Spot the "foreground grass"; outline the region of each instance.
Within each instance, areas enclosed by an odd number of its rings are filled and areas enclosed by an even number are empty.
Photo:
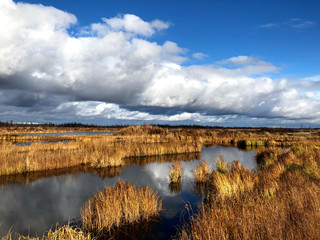
[[[289,150],[270,149],[258,150],[257,155],[260,165],[260,171],[252,172],[242,167],[239,162],[235,162],[224,171],[213,171],[209,176],[203,196],[205,200],[197,215],[191,216],[190,222],[183,225],[176,238],[181,239],[320,239],[320,191],[319,172],[320,150],[318,146],[313,146],[300,144]]]
[[[162,200],[160,200],[158,194],[152,191],[148,186],[139,188],[137,188],[128,183],[126,183],[121,181],[113,187],[106,186],[104,190],[98,193],[86,203],[84,209],[81,210],[82,226],[85,231],[93,233],[98,236],[104,236],[113,237],[114,230],[122,227],[139,223],[147,222],[158,216],[162,206]]]
[[[41,237],[34,237],[24,236],[17,234],[13,235],[12,233],[7,233],[9,234],[1,239],[3,240],[14,240],[12,239],[21,240],[65,240],[69,239],[76,240],[94,240],[96,239],[90,235],[92,234],[86,233],[80,229],[75,229],[67,225],[59,227],[58,226],[56,230],[49,230],[47,234],[46,234]]]

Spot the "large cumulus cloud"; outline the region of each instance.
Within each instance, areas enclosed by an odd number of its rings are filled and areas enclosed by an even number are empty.
[[[320,117],[319,99],[312,89],[306,92],[303,84],[291,85],[287,79],[275,80],[269,76],[281,70],[272,64],[255,57],[245,56],[237,56],[208,65],[188,65],[187,50],[170,41],[161,44],[149,40],[153,35],[170,27],[169,23],[156,19],[148,23],[132,13],[109,18],[102,18],[101,22],[82,27],[76,33],[69,30],[78,21],[74,15],[52,7],[14,2],[10,0],[1,0],[0,7],[0,115],[25,116],[36,113],[48,118],[69,112],[68,117],[95,117],[121,119],[177,121],[188,120],[203,122],[221,122],[234,117],[239,118],[243,117],[265,119],[270,118],[290,120],[307,119],[311,122],[317,122]],[[154,109],[159,109],[156,115]],[[197,53],[189,55],[197,56]]]

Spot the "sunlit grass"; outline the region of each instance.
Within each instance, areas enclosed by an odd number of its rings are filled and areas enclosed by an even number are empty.
[[[320,152],[318,146],[300,143],[291,149],[264,149],[257,151],[257,159],[261,165],[260,171],[250,171],[241,167],[239,163],[235,162],[225,171],[213,171],[206,183],[206,188],[203,194],[205,200],[198,213],[192,216],[190,222],[184,224],[176,236],[177,239],[278,239],[320,239],[320,189],[319,174]]]
[[[176,161],[172,164],[171,169],[169,173],[169,178],[170,184],[175,184],[181,182],[182,172],[181,162],[180,161]]]
[[[159,216],[159,212],[162,207],[162,202],[157,193],[152,190],[147,186],[145,187],[137,188],[128,183],[127,183],[121,181],[113,187],[106,186],[104,190],[98,193],[92,198],[86,202],[85,206],[81,211],[82,224],[85,231],[94,233],[96,235],[112,235],[112,229],[118,228],[123,226],[151,220],[155,217]]]
[[[95,240],[95,239],[91,234],[87,233],[86,233],[82,230],[77,228],[73,228],[69,225],[65,225],[63,226],[58,227],[54,230],[50,230],[45,234],[41,237],[37,237],[23,236],[19,234],[14,234],[10,232],[6,236],[1,239],[3,240],[65,240],[69,239],[76,240]]]
[[[205,160],[201,162],[199,166],[194,169],[195,181],[199,183],[203,183],[207,181],[208,180],[209,172],[209,167],[206,161]]]

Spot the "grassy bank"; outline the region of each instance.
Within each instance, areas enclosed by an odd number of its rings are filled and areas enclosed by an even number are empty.
[[[8,133],[8,128],[0,134],[0,139],[13,139],[12,141],[3,141],[0,148],[0,175],[6,175],[29,172],[68,168],[83,165],[98,168],[120,166],[125,164],[124,160],[133,157],[159,156],[164,155],[188,153],[200,152],[203,145],[225,144],[244,147],[250,147],[263,145],[268,146],[287,147],[298,142],[303,142],[305,143],[319,141],[320,137],[318,130],[284,132],[280,128],[278,132],[273,129],[236,129],[196,128],[141,126],[135,126],[133,127],[117,128],[117,133],[113,135],[85,136],[53,137],[49,137],[51,141],[60,141],[67,140],[67,145],[61,142],[44,144],[36,141],[42,141],[44,137],[38,137],[32,136],[32,141],[37,142],[27,146],[18,146],[11,144],[16,135]],[[22,133],[24,129],[20,128],[14,131]],[[49,131],[48,129],[44,130],[38,129],[38,131]]]
[[[252,172],[242,167],[239,162],[235,162],[224,171],[213,170],[206,183],[203,195],[204,202],[198,213],[191,217],[191,221],[183,226],[176,237],[178,239],[319,239],[320,235],[320,152],[319,146],[312,145],[298,144],[290,150],[282,150],[277,148],[258,150],[257,156],[260,166],[260,171]]]
[[[179,139],[175,134],[158,134],[148,133],[149,130],[143,129],[144,133],[135,132],[131,133],[129,128],[124,130],[117,135],[111,136],[106,135],[100,136],[86,136],[74,137],[72,141],[66,144],[61,142],[44,144],[42,143],[34,143],[29,146],[18,146],[14,145],[10,142],[1,143],[0,154],[0,175],[6,175],[29,172],[68,168],[83,165],[89,166],[93,168],[114,167],[124,165],[124,159],[134,157],[155,156],[186,153],[201,152],[201,144],[192,138]]]

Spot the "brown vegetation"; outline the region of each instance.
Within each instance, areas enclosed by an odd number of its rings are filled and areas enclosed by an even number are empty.
[[[111,129],[112,131],[117,130],[117,134],[111,135],[79,136],[57,137],[46,137],[26,136],[16,135],[25,132],[46,132],[51,131],[49,127],[42,127],[30,126],[24,129],[23,127],[13,127],[1,128],[0,134],[0,138],[3,142],[0,149],[0,175],[7,175],[21,173],[65,168],[86,165],[96,168],[119,166],[124,165],[124,159],[133,157],[156,156],[186,153],[200,152],[203,145],[222,144],[240,146],[244,148],[251,148],[255,146],[269,146],[286,147],[299,142],[312,142],[320,140],[320,135],[318,130],[291,130],[291,132],[285,129],[239,129],[175,127],[165,127],[147,126],[134,126],[121,128]],[[107,131],[109,128],[74,128],[73,131],[85,130],[88,131]],[[30,141],[35,142],[28,146],[16,146],[11,143],[17,141]],[[67,145],[61,142],[44,144],[38,142],[43,141],[68,141]],[[60,128],[54,127],[52,130],[57,132],[71,130],[68,128]]]
[[[224,172],[215,170],[211,173],[204,192],[204,202],[197,215],[191,216],[190,223],[185,223],[176,238],[182,239],[320,239],[320,183],[319,178],[320,150],[319,146],[312,145],[298,144],[290,150],[283,150],[276,148],[258,150],[257,155],[261,170],[252,172],[240,166],[240,162],[235,162]]]
[[[34,143],[29,146],[16,146],[9,142],[18,140],[8,131],[0,130],[0,139],[5,140],[0,146],[0,175],[9,175],[0,179],[3,183],[11,182],[32,181],[42,174],[50,176],[57,168],[67,172],[76,166],[106,176],[119,174],[120,168],[111,172],[104,167],[127,165],[132,161],[142,165],[149,163],[154,158],[163,161],[175,161],[170,174],[170,190],[177,194],[181,189],[181,165],[179,161],[183,155],[167,158],[158,157],[164,155],[200,152],[203,145],[223,144],[249,148],[265,145],[257,150],[258,171],[250,171],[242,167],[238,161],[227,166],[222,156],[218,160],[214,170],[210,173],[204,161],[195,171],[196,181],[196,192],[203,195],[203,204],[196,215],[191,216],[191,221],[183,226],[177,237],[181,239],[320,239],[320,130],[304,129],[236,129],[138,126],[117,129],[117,134],[108,136],[92,136],[68,137],[68,144],[61,143]],[[88,232],[93,233],[95,237],[104,237],[123,238],[115,235],[117,229],[130,226],[138,233],[141,225],[146,229],[150,219],[158,215],[161,208],[161,201],[157,195],[148,188],[138,189],[120,181],[115,187],[108,187],[88,201],[82,211],[83,229],[75,232],[70,228],[58,228],[55,239],[71,238],[71,234],[76,234],[75,239],[90,239]],[[11,175],[16,173],[28,173],[21,179]],[[53,239],[46,237],[55,232],[51,231],[41,239]],[[45,139],[34,137],[33,142]],[[6,239],[13,239],[9,233]],[[15,134],[24,131],[20,128]],[[45,171],[32,174],[28,172]],[[20,239],[31,239],[20,236]],[[192,159],[193,155],[189,155],[188,159]],[[60,141],[65,139],[55,138]]]
[[[16,233],[13,237],[12,235],[13,234],[9,232],[6,236],[1,239],[3,240],[14,240],[12,239],[21,240],[64,240],[68,239],[79,240],[94,240],[95,238],[91,236],[91,234],[86,233],[79,229],[72,228],[72,227],[68,225],[63,225],[65,226],[58,227],[54,230],[49,230],[47,234],[44,234],[41,238],[39,237],[34,237],[24,236],[17,234]]]
[[[207,181],[208,180],[209,172],[209,167],[206,161],[205,160],[201,162],[199,166],[195,168],[194,173],[195,177],[195,181],[199,183],[203,183]]]
[[[97,236],[107,236],[112,237],[116,229],[126,226],[135,224],[151,220],[159,215],[159,212],[162,207],[162,203],[157,193],[152,191],[148,186],[139,188],[137,188],[128,183],[126,183],[121,181],[113,187],[106,186],[104,190],[96,194],[92,199],[88,200],[81,212],[82,224],[85,231],[94,233]]]
[[[74,137],[72,141],[66,144],[61,142],[44,144],[42,143],[34,143],[29,146],[18,146],[14,145],[9,142],[5,142],[1,144],[0,153],[0,175],[7,175],[28,172],[67,168],[81,165],[85,165],[96,168],[119,166],[124,165],[124,159],[132,157],[154,156],[161,155],[176,154],[197,152],[201,152],[201,143],[196,141],[192,138],[180,139],[177,135],[163,133],[164,135],[149,133],[149,128],[136,127],[136,133],[129,132],[133,135],[123,134],[110,136],[106,135],[96,136],[88,136]],[[140,131],[141,128],[146,132],[144,135]]]
[[[171,169],[169,173],[169,178],[170,184],[174,184],[181,183],[181,179],[182,171],[181,163],[180,161],[176,161],[172,163]]]

